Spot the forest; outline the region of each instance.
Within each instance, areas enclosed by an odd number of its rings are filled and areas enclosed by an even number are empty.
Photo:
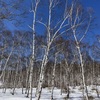
[[[95,34],[93,39],[90,41],[90,36],[97,27],[96,19],[94,13],[95,11],[90,6],[86,9],[83,5],[80,0],[10,0],[6,1],[2,0],[0,2],[0,94],[0,100],[100,100],[100,34]],[[12,25],[7,23],[11,21]]]

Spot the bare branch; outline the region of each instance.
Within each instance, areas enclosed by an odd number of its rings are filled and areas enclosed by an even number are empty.
[[[79,44],[81,42],[86,35],[89,29],[89,28],[91,21],[91,16],[90,14],[90,19],[88,25],[84,34],[79,41]]]
[[[47,25],[44,23],[38,20],[37,22],[36,20],[36,22],[41,24],[46,27],[47,30]]]

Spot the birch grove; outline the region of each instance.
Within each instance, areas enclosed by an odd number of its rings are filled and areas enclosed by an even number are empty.
[[[2,84],[0,87],[3,91],[2,92],[6,94],[8,88],[11,89],[10,94],[12,95],[16,95],[17,88],[21,88],[21,93],[30,100],[41,100],[44,93],[42,90],[44,89],[48,89],[50,94],[50,100],[56,99],[55,92],[56,88],[60,90],[59,94],[61,97],[65,96],[64,100],[75,98],[71,95],[75,88],[79,87],[79,91],[81,91],[82,95],[81,99],[91,100],[92,95],[90,95],[88,87],[91,85],[93,90],[95,90],[96,98],[100,98],[100,91],[98,87],[100,84],[100,59],[99,55],[100,53],[99,36],[97,36],[94,44],[92,45],[89,44],[87,38],[89,38],[89,33],[91,32],[94,19],[92,9],[90,8],[86,9],[79,0],[71,0],[73,1],[67,0],[31,0],[27,1],[27,7],[20,10],[21,6],[23,7],[25,0],[19,0],[18,2],[10,0],[9,6],[7,3],[2,1],[1,5],[2,9],[0,9],[0,67],[0,81]],[[13,21],[16,26],[15,30],[10,30],[5,27],[5,20]],[[18,29],[20,25],[24,26],[24,30]],[[5,8],[5,12],[3,14],[3,10],[1,10]],[[29,20],[31,20],[31,23],[27,24]],[[26,25],[29,29],[25,29]],[[10,3],[15,4],[11,6]],[[26,19],[23,21],[24,17]],[[28,10],[28,6],[30,6],[29,8]]]

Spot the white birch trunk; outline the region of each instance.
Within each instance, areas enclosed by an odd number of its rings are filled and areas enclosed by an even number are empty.
[[[61,89],[60,93],[62,96],[62,70],[61,61],[60,64],[60,89]]]
[[[75,34],[75,30],[73,30],[74,37],[76,42],[76,46],[78,51],[80,60],[81,68],[82,74],[81,72],[82,76],[82,79],[84,88],[84,92],[86,99],[87,100],[88,100],[88,93],[86,84],[85,79],[85,77],[84,72],[85,74],[84,69],[84,67],[83,60],[80,48],[79,43]]]
[[[53,100],[53,94],[55,83],[55,72],[57,59],[55,54],[55,59],[53,71],[52,79],[52,83],[51,96],[51,100]]]
[[[87,100],[88,100],[88,93],[86,84],[85,79],[85,75],[84,68],[83,59],[80,46],[80,43],[83,39],[88,31],[90,24],[91,20],[91,16],[90,14],[90,19],[86,29],[82,37],[78,40],[77,36],[76,35],[77,26],[76,28],[72,28],[72,30],[76,44],[77,50],[79,54],[80,63],[81,67],[80,65],[82,72],[82,79],[84,88],[84,92],[86,99]],[[72,2],[72,7],[70,15],[71,22],[71,26],[75,27],[75,26],[77,23],[78,18],[79,14],[79,9],[77,8],[76,14],[74,19],[73,19],[72,20],[73,8],[73,4]],[[72,21],[74,20],[74,22]],[[79,23],[78,22],[78,24],[79,24]]]
[[[0,74],[0,79],[1,79],[3,75],[3,70],[4,72],[6,68],[9,60],[12,54],[13,50],[13,47],[7,59],[3,69],[1,75]]]
[[[41,68],[40,73],[38,85],[36,93],[36,100],[40,100],[40,98],[42,90],[42,86],[44,78],[45,67],[47,63],[48,59],[47,59],[49,51],[49,47],[48,47],[45,54],[43,59]]]
[[[36,0],[35,3],[35,8],[33,7],[33,3],[32,1],[32,5],[33,19],[33,25],[31,29],[32,29],[33,33],[33,39],[32,43],[33,41],[32,46],[32,56],[30,60],[30,74],[29,78],[30,90],[29,89],[30,100],[32,100],[32,90],[33,86],[32,88],[33,84],[33,79],[32,81],[33,75],[33,69],[35,57],[35,30],[36,18],[36,14],[38,5],[40,1],[41,0]]]

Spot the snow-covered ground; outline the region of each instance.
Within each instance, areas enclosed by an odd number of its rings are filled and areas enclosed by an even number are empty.
[[[83,100],[82,95],[82,89],[79,87],[74,87],[76,88],[70,87],[70,99],[66,99],[66,95],[64,92],[61,96],[60,93],[60,89],[55,88],[54,93],[54,100]],[[16,89],[15,94],[16,95],[12,95],[11,92],[12,90],[11,89],[7,89],[7,92],[6,93],[2,93],[2,89],[0,89],[0,100],[29,100],[29,98],[26,98],[26,94],[22,94],[21,91],[21,89]],[[45,88],[44,90],[43,88],[41,99],[39,100],[50,100],[50,95],[51,97],[50,93],[51,94],[50,88],[48,89],[49,88]],[[89,96],[95,97],[92,99],[89,100],[100,100],[100,98],[97,98],[97,95],[95,89],[91,86],[88,87],[89,92]],[[35,93],[35,89],[33,89],[33,100],[36,100],[34,95]],[[100,86],[97,87],[99,91],[99,96],[100,94]]]

